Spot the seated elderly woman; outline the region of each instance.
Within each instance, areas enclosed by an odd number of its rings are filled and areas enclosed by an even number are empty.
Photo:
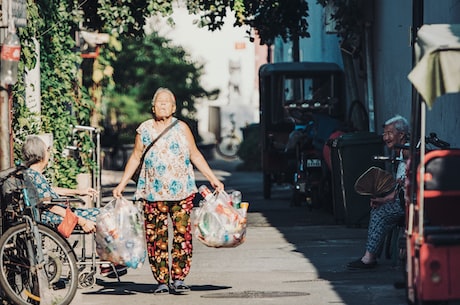
[[[65,188],[51,186],[43,174],[48,164],[50,156],[50,148],[40,136],[28,136],[25,141],[22,148],[23,161],[25,166],[27,167],[26,174],[36,188],[40,200],[48,200],[58,198],[61,196],[85,196],[83,195],[97,196],[96,190],[89,188],[80,190]],[[78,217],[78,223],[86,233],[96,232],[96,217],[99,213],[99,209],[95,208],[89,208],[87,209],[75,209],[74,212]],[[60,223],[65,215],[66,211],[66,206],[54,205],[49,209],[42,212],[42,221],[49,223]]]
[[[48,200],[60,198],[60,196],[97,196],[97,191],[92,188],[88,188],[79,190],[59,187],[52,187],[43,174],[48,164],[50,156],[50,148],[42,138],[34,135],[35,136],[28,136],[23,144],[22,151],[24,165],[27,167],[26,172],[27,176],[36,189],[38,194],[39,200]],[[72,210],[78,217],[78,225],[87,233],[91,233],[96,231],[96,218],[100,211],[98,208],[77,208]],[[57,204],[42,212],[42,221],[45,223],[60,224],[66,214],[66,206]],[[101,274],[105,276],[112,276],[114,273],[110,265],[105,266],[101,264]],[[126,274],[126,266],[116,266],[116,270],[119,276]]]
[[[365,253],[363,257],[357,260],[351,262],[346,266],[350,269],[369,269],[374,268],[377,264],[377,254],[382,246],[385,236],[400,220],[405,214],[400,195],[401,187],[391,173],[377,167],[371,167],[356,180],[355,189],[358,194],[363,195],[370,196],[370,205],[371,209],[368,230],[368,236]]]

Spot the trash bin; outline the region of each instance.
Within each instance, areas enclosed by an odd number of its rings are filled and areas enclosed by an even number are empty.
[[[368,197],[357,194],[354,188],[355,180],[371,166],[382,167],[382,163],[373,160],[373,156],[378,155],[383,155],[383,144],[381,135],[370,132],[354,132],[343,134],[332,141],[331,148],[332,182],[333,200],[333,212],[336,223],[344,223],[344,224],[351,227],[365,227],[368,225],[370,208]]]

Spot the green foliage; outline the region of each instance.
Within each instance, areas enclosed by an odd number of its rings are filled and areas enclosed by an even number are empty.
[[[100,0],[96,1],[84,1],[81,6],[86,16],[85,21],[83,25],[91,29],[112,31],[130,36],[142,36],[146,18],[158,14],[165,16],[171,15],[173,11],[173,1],[165,0],[119,0],[115,1],[107,0]]]
[[[236,19],[234,26],[247,26],[250,28],[247,32],[252,41],[252,35],[253,31],[257,32],[261,40],[261,44],[272,44],[276,37],[280,37],[285,41],[292,40],[298,37],[309,37],[307,17],[308,17],[308,3],[304,0],[291,0],[287,1],[279,0],[264,0],[266,1],[252,0],[187,0],[187,8],[191,13],[199,15],[200,19],[198,23],[199,27],[206,27],[212,31],[221,29],[223,25],[229,8],[232,11]]]
[[[70,158],[63,155],[66,147],[73,144],[72,126],[79,125],[89,126],[91,117],[99,112],[90,96],[100,98],[117,110],[124,107],[125,124],[132,124],[136,119],[141,120],[150,112],[150,102],[154,88],[161,86],[168,87],[175,92],[178,104],[177,115],[193,126],[195,113],[194,100],[202,97],[214,98],[218,91],[207,92],[199,84],[204,65],[193,61],[185,51],[171,45],[169,41],[154,34],[146,37],[143,29],[147,18],[155,15],[172,16],[174,1],[158,0],[99,0],[95,1],[27,0],[27,27],[19,29],[22,49],[19,70],[19,82],[13,86],[13,131],[15,139],[14,151],[16,159],[20,158],[20,147],[26,135],[34,133],[52,133],[54,142],[54,162],[49,172],[59,186],[74,186],[76,174],[83,169],[88,170],[93,166],[89,157],[93,147],[88,135],[77,135],[82,158]],[[236,18],[235,26],[249,27],[248,33],[251,38],[254,30],[259,34],[262,44],[271,44],[276,36],[286,40],[298,37],[308,37],[308,6],[304,0],[185,0],[189,11],[200,16],[199,25],[213,31],[222,28],[227,13],[232,12]],[[110,42],[102,50],[97,62],[83,62],[75,45],[74,34],[82,26],[87,29],[111,34]],[[21,76],[34,67],[40,60],[41,86],[41,113],[32,113],[25,104],[25,85]],[[119,65],[114,71],[123,71],[112,80],[112,61]],[[82,76],[85,87],[81,87],[79,69],[84,67]],[[121,39],[127,50],[120,54]],[[109,120],[112,114],[110,109],[105,119]],[[39,45],[39,59],[35,47]],[[120,64],[125,60],[128,64]]]
[[[343,47],[350,48],[354,51],[359,51],[364,34],[365,20],[365,12],[369,3],[365,0],[332,0],[318,0],[316,1],[324,7],[332,4],[335,9],[335,13],[331,17],[336,23],[336,27],[337,35],[341,38]]]
[[[264,1],[252,0],[254,1],[245,1],[246,17],[244,23],[255,29],[261,40],[261,44],[272,44],[276,37],[282,38],[284,42],[300,38],[306,38],[310,37],[308,30],[308,23],[306,18],[308,17],[308,3],[304,0],[278,1],[280,0]]]
[[[42,131],[53,133],[55,151],[53,171],[56,182],[61,185],[72,186],[75,180],[75,175],[79,168],[84,171],[88,170],[89,164],[78,167],[79,160],[65,157],[62,153],[68,145],[72,145],[72,126],[81,125],[89,126],[91,108],[95,106],[91,101],[86,90],[79,90],[78,75],[78,68],[81,61],[80,54],[74,51],[75,41],[72,34],[77,22],[81,19],[76,2],[72,3],[61,1],[36,1],[42,8],[40,15],[46,26],[40,34],[41,89],[42,99]],[[85,137],[80,141],[83,156],[87,154],[91,139]],[[58,9],[52,10],[43,8],[54,7]]]
[[[53,134],[53,161],[48,172],[54,183],[66,187],[74,187],[76,174],[83,169],[92,167],[89,163],[78,160],[66,157],[62,153],[71,142],[73,125],[89,125],[89,114],[93,105],[88,97],[87,92],[79,90],[78,77],[78,66],[81,61],[79,54],[74,51],[75,43],[73,36],[73,30],[81,17],[77,2],[57,1],[35,1],[28,0],[27,27],[18,29],[21,42],[21,58],[19,68],[19,80],[13,89],[13,130],[15,141],[14,151],[16,159],[20,159],[20,148],[25,137],[30,134],[49,133]],[[25,100],[25,84],[22,76],[29,70],[34,68],[39,59],[40,63],[41,97],[41,113],[32,113],[27,107]],[[82,156],[90,151],[91,139],[85,137],[82,141]],[[38,44],[40,57],[38,60],[36,48]]]
[[[212,99],[217,96],[218,90],[209,92],[200,86],[200,79],[203,73],[203,65],[192,60],[189,54],[182,47],[174,46],[170,40],[160,36],[155,32],[144,37],[121,37],[123,48],[113,65],[114,71],[113,77],[115,85],[114,90],[106,97],[105,101],[108,105],[108,117],[115,117],[119,125],[111,128],[119,130],[129,128],[134,129],[138,124],[151,116],[151,103],[154,92],[158,87],[166,87],[172,90],[176,96],[177,104],[176,116],[194,125],[196,110],[194,106],[195,99],[205,97]],[[132,134],[131,143],[134,136],[134,130]]]
[[[252,41],[254,31],[261,37],[261,44],[271,44],[275,38],[279,37],[286,41],[301,37],[309,37],[307,20],[308,14],[308,3],[304,0],[221,0],[185,0],[187,8],[191,14],[195,14],[200,17],[196,24],[200,27],[207,28],[212,31],[219,30],[223,27],[227,14],[231,13],[235,16],[236,20],[234,25],[248,27],[248,34]],[[86,17],[84,25],[90,29],[113,31],[129,36],[142,36],[146,18],[156,15],[171,16],[174,9],[174,1],[158,0],[120,0],[116,1],[104,0],[88,1],[81,4]]]

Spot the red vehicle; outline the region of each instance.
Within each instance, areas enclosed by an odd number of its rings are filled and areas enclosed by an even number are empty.
[[[420,58],[409,77],[420,94],[417,98],[413,122],[419,122],[420,126],[413,126],[414,131],[419,130],[421,142],[419,148],[412,142],[410,164],[408,173],[406,193],[406,244],[407,250],[406,261],[407,279],[406,284],[408,304],[447,304],[451,301],[460,299],[460,181],[458,174],[460,167],[460,149],[442,149],[425,152],[425,132],[426,110],[427,104],[431,106],[435,98],[445,93],[457,92],[460,87],[460,70],[458,69],[460,60],[460,25],[423,25],[418,32],[417,43],[419,48],[428,58]],[[434,65],[438,65],[447,60],[452,60],[450,67],[457,67],[450,70],[450,75],[442,75],[442,69],[434,69]],[[436,94],[430,95],[430,90],[436,90],[425,85],[429,83],[437,83]],[[427,70],[420,70],[422,64],[429,62]],[[450,85],[443,82],[447,79],[451,81]],[[438,73],[423,72],[422,71],[434,71]],[[456,84],[451,88],[452,82]]]

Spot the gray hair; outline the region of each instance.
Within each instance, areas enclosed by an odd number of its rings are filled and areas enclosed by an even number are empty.
[[[384,126],[393,125],[397,131],[405,133],[408,137],[409,133],[409,126],[408,122],[406,118],[400,115],[395,115],[395,116],[387,120],[384,124]]]
[[[153,107],[157,99],[159,94],[162,93],[166,93],[170,95],[170,97],[174,104],[176,103],[176,101],[175,96],[171,90],[166,88],[161,87],[157,89],[153,96],[152,101],[152,105]]]
[[[27,137],[22,147],[22,151],[23,161],[26,167],[28,167],[45,159],[46,155],[46,150],[48,149],[47,145],[41,137],[34,135]]]

